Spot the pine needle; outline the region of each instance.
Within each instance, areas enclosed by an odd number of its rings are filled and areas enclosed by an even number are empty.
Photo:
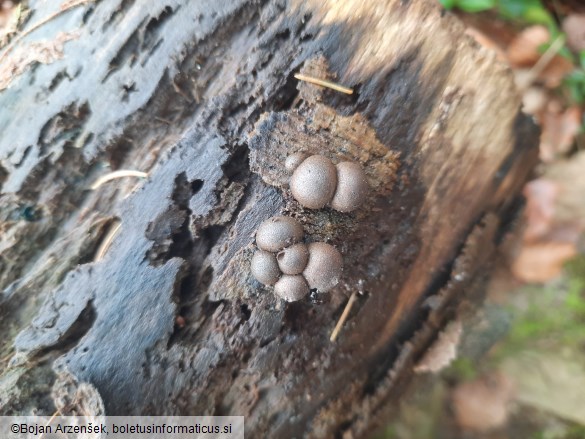
[[[94,258],[94,262],[101,260],[107,252],[110,247],[113,240],[117,235],[122,225],[121,221],[116,219],[111,226],[96,252],[96,254]]]
[[[94,182],[90,188],[94,190],[98,188],[105,183],[112,180],[125,177],[135,177],[144,178],[149,177],[147,173],[141,171],[129,170],[119,170],[106,174],[99,178]]]
[[[338,321],[330,337],[330,342],[334,342],[342,328],[357,297],[357,293],[354,291],[350,297],[339,320]]]
[[[295,74],[294,77],[299,80],[311,83],[317,85],[335,90],[349,95],[353,94],[353,89],[349,88],[333,82],[313,77],[301,74]]]
[[[51,423],[56,417],[61,415],[60,411],[61,410],[57,409],[48,421],[45,426],[46,427],[50,425]],[[44,437],[45,433],[43,431],[39,437],[39,439],[41,439]]]

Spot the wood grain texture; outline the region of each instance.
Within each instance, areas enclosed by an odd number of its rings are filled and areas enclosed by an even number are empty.
[[[362,437],[381,420],[411,379],[411,369],[442,328],[473,295],[489,271],[489,262],[519,207],[519,191],[536,162],[538,131],[521,112],[510,72],[463,34],[460,24],[431,0],[215,2],[103,0],[63,15],[23,40],[20,46],[80,27],[80,37],[64,44],[64,58],[24,72],[0,93],[0,173],[2,188],[0,328],[8,334],[0,356],[16,351],[0,378],[1,412],[20,412],[37,408],[49,412],[55,406],[47,389],[63,374],[95,386],[109,414],[243,414],[250,437]],[[249,261],[258,224],[275,213],[299,217],[310,240],[325,240],[337,246],[345,258],[343,281],[332,293],[284,305],[249,275]],[[288,193],[284,157],[300,150],[356,161],[365,167],[372,189],[365,206],[354,214],[303,210]],[[90,192],[86,188],[109,168],[148,171],[148,181],[116,180]],[[293,74],[301,71],[329,78],[355,90],[350,96],[295,81]],[[350,293],[362,291],[336,344],[328,339]],[[122,222],[120,231],[102,260],[91,262],[114,217]],[[49,13],[47,4],[30,2],[40,16]]]

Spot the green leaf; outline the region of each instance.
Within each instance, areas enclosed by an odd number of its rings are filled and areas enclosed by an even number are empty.
[[[449,10],[455,7],[456,5],[456,0],[439,0],[439,2],[445,9]]]
[[[539,0],[498,0],[498,9],[501,14],[509,18],[519,18],[523,17],[527,9],[531,7],[537,6],[541,6]]]
[[[521,19],[528,23],[535,24],[544,24],[556,27],[553,18],[542,4],[540,0],[498,0],[498,10],[500,14],[509,19]]]
[[[464,11],[473,13],[488,10],[493,8],[496,4],[496,0],[454,0],[455,6],[456,7]]]
[[[585,103],[585,71],[579,69],[575,70],[566,77],[564,81],[564,86],[568,93],[571,100],[576,103],[580,104]]]
[[[567,46],[563,46],[559,51],[558,54],[563,57],[574,63],[575,61],[573,54]]]
[[[541,6],[536,6],[527,9],[522,16],[523,19],[530,23],[539,24],[549,24],[554,23],[552,16]]]

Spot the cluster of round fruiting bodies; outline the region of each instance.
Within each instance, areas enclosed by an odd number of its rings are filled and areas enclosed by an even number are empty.
[[[321,155],[312,155],[307,157],[304,153],[296,153],[287,158],[285,166],[292,174],[290,181],[290,189],[293,196],[304,207],[312,209],[319,209],[327,206],[344,213],[353,211],[359,207],[365,199],[369,189],[365,173],[358,163],[345,161],[334,165],[330,159]]]
[[[296,220],[290,217],[280,216],[275,216],[263,222],[259,227],[256,234],[256,243],[259,248],[252,257],[251,270],[254,277],[260,282],[266,285],[274,285],[274,292],[283,299],[289,302],[301,300],[313,289],[323,292],[329,291],[338,283],[341,276],[343,262],[341,254],[332,246],[323,242],[303,243],[304,233],[302,225]]]
[[[342,255],[332,246],[323,242],[303,243],[304,233],[302,225],[292,217],[276,216],[263,222],[257,230],[256,237],[257,250],[253,256],[251,264],[251,272],[257,280],[266,285],[274,286],[274,293],[288,302],[300,300],[313,289],[324,293],[333,288],[340,280],[343,263]],[[341,162],[336,165],[327,157],[320,155],[307,156],[303,153],[296,153],[288,157],[285,163],[286,169],[292,173],[289,186],[293,197],[303,206],[310,209],[319,209],[328,206],[340,212],[351,212],[358,208],[366,198],[369,188],[364,170],[357,164],[352,162]]]

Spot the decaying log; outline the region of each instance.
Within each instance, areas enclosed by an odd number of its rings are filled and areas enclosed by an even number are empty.
[[[241,1],[217,2],[103,0],[72,7],[3,49],[2,64],[20,66],[0,80],[0,178],[1,184],[0,328],[6,336],[0,345],[0,410],[4,413],[53,412],[67,380],[88,384],[84,394],[100,395],[107,414],[244,414],[249,437],[362,437],[382,421],[412,377],[413,368],[447,322],[474,303],[495,252],[520,207],[520,190],[536,161],[537,129],[521,112],[510,71],[463,34],[461,25],[431,0],[343,1]],[[257,226],[275,213],[290,215],[301,220],[310,239],[330,242],[341,250],[346,264],[341,284],[332,292],[287,305],[253,279],[248,271]],[[298,150],[324,154],[337,161],[347,158],[363,165],[373,191],[356,213],[303,209],[289,194],[284,159]],[[355,91],[349,96],[294,79],[299,71],[346,85]],[[90,190],[96,178],[119,168],[148,172],[148,179],[120,178]],[[33,12],[23,30],[58,10],[55,3],[29,1]],[[359,295],[335,343],[329,337],[352,292]],[[23,51],[43,49],[44,58],[18,59]]]

